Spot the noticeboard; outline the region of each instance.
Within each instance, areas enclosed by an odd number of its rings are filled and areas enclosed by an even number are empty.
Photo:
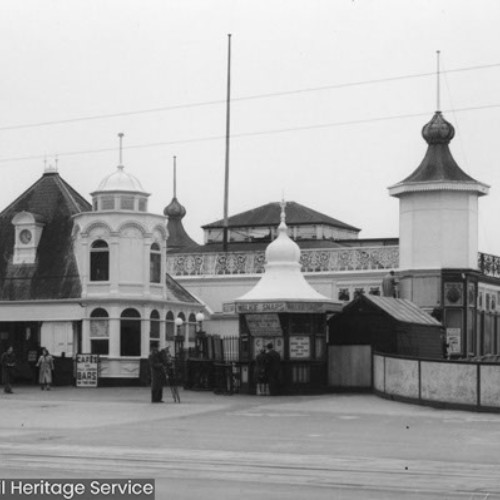
[[[269,337],[281,336],[283,334],[278,314],[246,314],[245,317],[249,331],[252,336]]]
[[[446,328],[446,339],[448,346],[448,351],[447,349],[448,354],[460,354],[462,349],[461,342],[461,328]]]
[[[311,357],[311,340],[309,336],[291,336],[289,340],[290,359],[307,359]]]
[[[76,387],[97,387],[98,383],[99,355],[94,354],[76,354]]]

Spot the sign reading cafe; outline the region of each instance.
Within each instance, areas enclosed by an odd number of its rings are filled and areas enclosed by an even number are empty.
[[[94,354],[77,354],[76,359],[76,387],[97,387],[98,383],[99,356]]]

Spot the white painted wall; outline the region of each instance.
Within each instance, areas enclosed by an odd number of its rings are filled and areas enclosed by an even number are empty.
[[[474,193],[452,191],[430,192],[409,193],[400,197],[400,269],[473,268],[477,268],[478,237],[478,195]]]

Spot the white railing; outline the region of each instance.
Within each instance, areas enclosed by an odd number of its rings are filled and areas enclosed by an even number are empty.
[[[312,249],[302,250],[300,261],[303,272],[328,272],[397,269],[399,265],[399,246],[384,246],[382,247],[360,247],[325,249]],[[167,255],[167,272],[173,276],[203,276],[253,274],[264,273],[265,255],[264,251],[257,252],[190,253]]]

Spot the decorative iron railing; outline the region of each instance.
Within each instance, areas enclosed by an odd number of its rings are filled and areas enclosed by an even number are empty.
[[[397,269],[399,265],[399,246],[384,246],[382,247],[361,247],[326,249],[307,249],[301,251],[300,263],[303,272],[328,272]],[[173,276],[229,275],[250,274],[259,274],[264,272],[265,251],[257,252],[198,253],[186,254],[179,254],[167,256],[167,272]]]
[[[500,256],[496,256],[491,254],[482,253],[478,253],[478,267],[480,271],[485,275],[492,277],[500,277]]]

